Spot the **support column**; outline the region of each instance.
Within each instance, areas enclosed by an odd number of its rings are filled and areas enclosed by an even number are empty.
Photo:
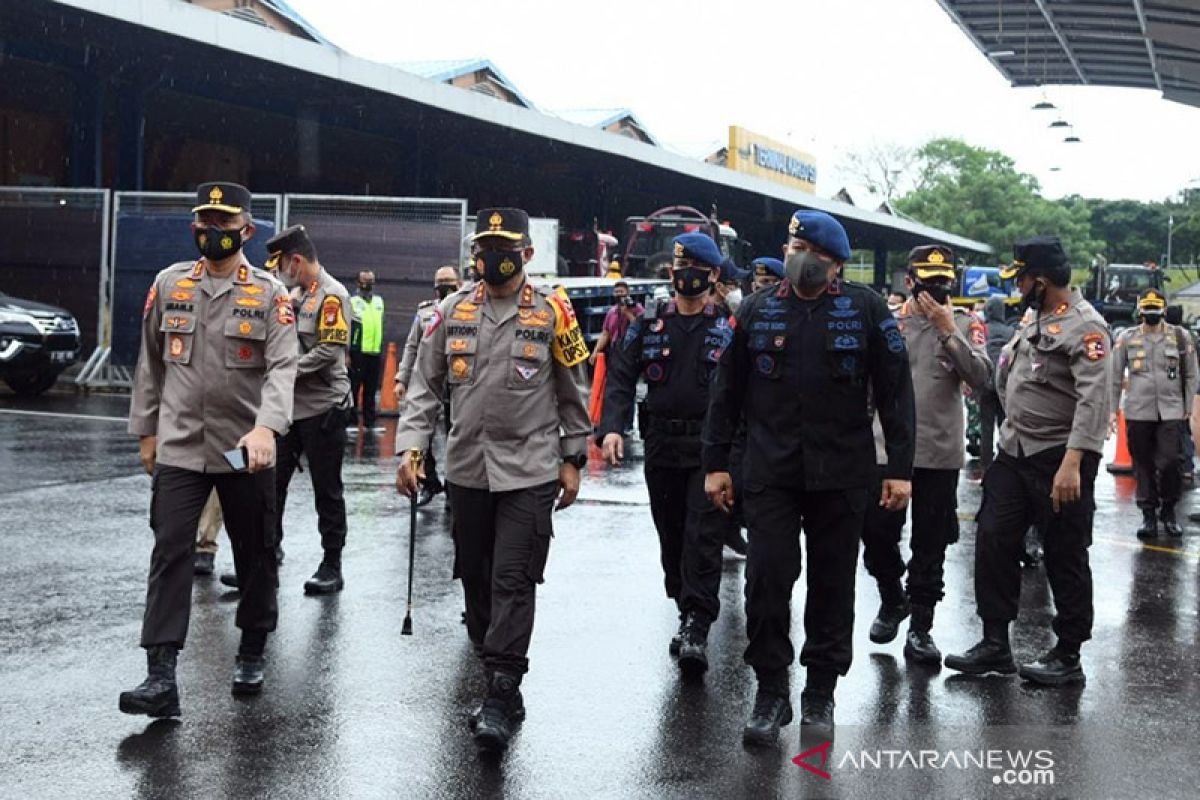
[[[118,101],[117,105],[118,133],[117,189],[129,191],[140,191],[144,189],[145,143],[145,92],[135,85],[124,84],[118,87]]]
[[[101,162],[102,133],[104,117],[103,108],[103,85],[95,77],[78,71],[74,76],[75,89],[70,134],[69,155],[69,185],[76,187],[102,187]]]
[[[876,288],[886,292],[890,287],[891,281],[888,272],[888,251],[884,242],[879,241],[875,244],[874,251],[874,267],[873,286]]]

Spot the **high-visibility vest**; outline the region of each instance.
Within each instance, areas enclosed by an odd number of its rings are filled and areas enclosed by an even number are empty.
[[[381,297],[373,295],[369,302],[360,296],[356,295],[351,298],[351,304],[358,326],[357,342],[352,342],[352,348],[364,354],[380,354],[382,347],[383,333],[384,303]]]

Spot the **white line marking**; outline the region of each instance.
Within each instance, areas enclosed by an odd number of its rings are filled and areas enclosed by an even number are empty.
[[[20,410],[0,409],[0,414],[24,415],[88,420],[126,422],[128,421],[128,417],[121,417],[103,416],[50,412]]]

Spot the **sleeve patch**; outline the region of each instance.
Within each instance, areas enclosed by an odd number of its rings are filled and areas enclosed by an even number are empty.
[[[1084,335],[1082,341],[1085,357],[1091,361],[1098,361],[1103,359],[1107,354],[1107,349],[1104,334],[1099,332],[1092,332]]]
[[[322,304],[320,318],[318,326],[318,344],[324,344],[328,343],[342,345],[348,344],[349,338],[349,326],[346,320],[341,300],[336,296],[331,295],[326,298]]]
[[[563,366],[570,368],[586,360],[589,355],[588,347],[569,301],[552,294],[549,298],[555,317],[555,332],[552,350],[555,360]]]
[[[977,321],[973,321],[969,327],[969,337],[972,343],[977,346],[986,346],[986,330],[984,325]]]
[[[425,338],[431,338],[435,332],[442,323],[444,319],[440,307],[434,310],[424,328],[424,334]]]
[[[145,300],[143,312],[143,318],[147,318],[154,305],[157,298],[157,285],[155,284],[150,287]]]
[[[295,315],[293,307],[291,303],[285,296],[281,298],[288,302],[279,302],[280,298],[276,298],[276,306],[275,308],[277,321],[282,325],[292,325],[295,321]]]

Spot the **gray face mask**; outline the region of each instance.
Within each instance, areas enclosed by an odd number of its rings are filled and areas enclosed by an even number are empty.
[[[831,264],[811,251],[790,253],[785,260],[785,273],[790,282],[799,289],[811,292],[818,290],[828,285],[828,271]]]

